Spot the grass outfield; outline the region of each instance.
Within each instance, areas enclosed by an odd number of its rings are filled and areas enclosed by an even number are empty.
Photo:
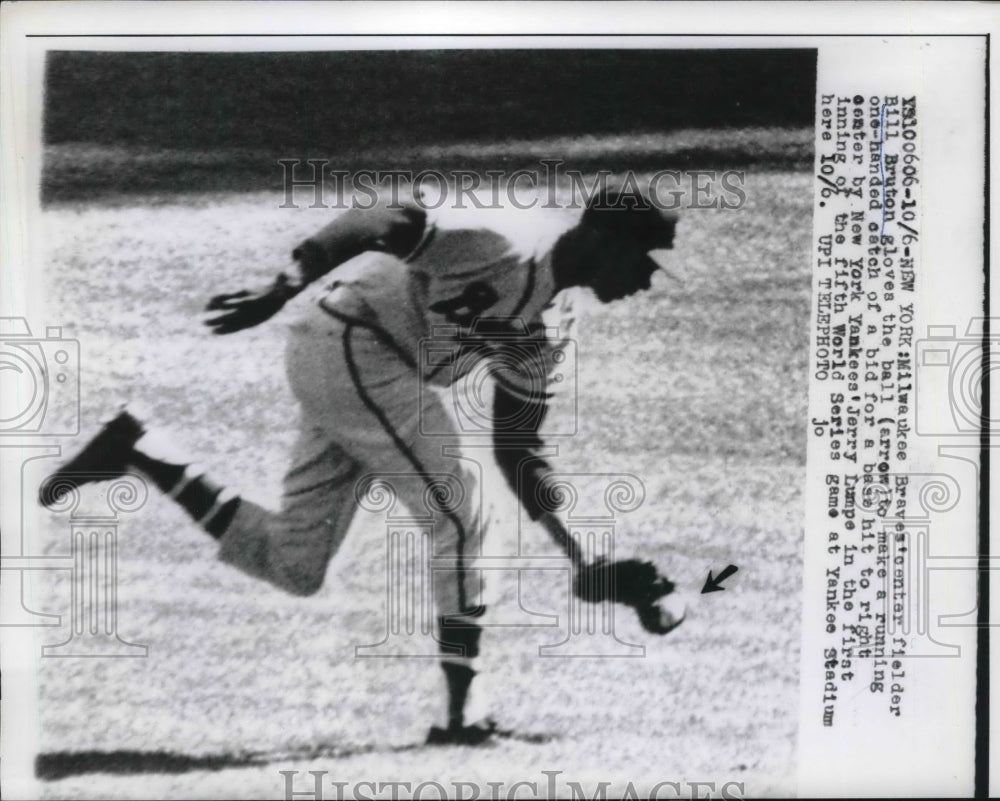
[[[487,749],[418,748],[441,702],[440,672],[434,660],[356,660],[354,646],[379,641],[384,633],[384,533],[374,515],[359,517],[317,597],[291,598],[214,561],[215,544],[158,495],[120,525],[119,634],[150,647],[146,660],[39,660],[41,748],[48,766],[65,766],[70,752],[99,752],[88,768],[43,785],[52,798],[270,798],[284,795],[283,770],[326,770],[328,781],[545,782],[544,769],[583,783],[589,797],[597,780],[648,788],[659,781],[743,781],[745,795],[792,794],[796,737],[810,269],[811,179],[805,172],[751,172],[746,177],[747,206],[738,211],[687,211],[667,263],[674,278],[658,277],[652,291],[606,308],[589,308],[579,319],[579,437],[561,442],[557,470],[633,474],[644,481],[647,500],[617,528],[617,553],[650,557],[695,594],[710,569],[739,565],[725,592],[699,596],[690,620],[664,639],[646,635],[627,611],[616,618],[618,636],[647,648],[641,659],[542,659],[536,648],[560,639],[557,629],[488,630],[483,642],[496,674],[500,723],[519,734]],[[290,248],[327,218],[326,210],[280,210],[281,194],[173,195],[156,203],[63,203],[44,211],[50,321],[81,341],[82,443],[119,399],[139,401],[223,481],[273,505],[294,431],[295,408],[283,374],[283,326],[295,309],[256,329],[215,339],[197,322],[210,295],[265,280],[285,265]],[[522,596],[536,613],[560,614],[568,591],[556,572],[530,574]],[[67,516],[44,513],[40,538],[46,554],[67,552]],[[35,607],[68,613],[69,577],[56,570]],[[54,462],[34,461],[25,470],[30,483]],[[553,408],[553,426],[572,411],[565,397]],[[540,529],[525,533],[539,551],[550,550]],[[69,632],[51,630],[44,642],[59,643]],[[89,489],[83,503],[96,505],[98,490]],[[311,787],[300,774],[295,789]]]

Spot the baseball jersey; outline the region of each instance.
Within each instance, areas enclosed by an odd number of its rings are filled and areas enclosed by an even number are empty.
[[[499,367],[493,376],[511,392],[538,397],[561,347],[552,330],[546,330],[542,316],[557,292],[551,263],[553,246],[572,221],[540,209],[444,208],[416,213],[361,212],[371,227],[364,234],[367,252],[336,269],[318,302],[329,313],[381,331],[419,367],[426,380],[447,385],[471,369],[477,357],[493,359]],[[332,253],[351,253],[342,240],[357,235],[359,222],[334,225],[332,244],[329,230],[306,242]],[[383,246],[390,239],[410,249]]]

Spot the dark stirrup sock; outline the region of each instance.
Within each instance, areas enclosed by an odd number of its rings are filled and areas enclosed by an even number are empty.
[[[156,439],[158,435],[146,433],[133,447],[130,462],[145,475],[164,493],[175,501],[208,533],[217,539],[223,535],[234,517],[240,503],[240,497],[207,477],[202,467],[188,463],[183,463],[169,457],[155,455],[158,451]]]
[[[464,723],[465,709],[471,684],[477,672],[470,666],[442,660],[441,665],[445,675],[447,691],[447,720],[449,728],[461,727]]]

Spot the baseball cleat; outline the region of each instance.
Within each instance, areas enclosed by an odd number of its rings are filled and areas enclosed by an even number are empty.
[[[125,474],[134,445],[143,434],[144,429],[140,421],[124,409],[104,426],[79,453],[58,470],[44,480],[39,490],[39,504],[50,509],[60,502],[65,495],[87,483],[103,481]]]
[[[426,745],[458,745],[475,746],[482,745],[492,740],[497,733],[496,723],[490,718],[486,718],[469,726],[451,725],[446,728],[433,725],[429,730],[426,741]]]

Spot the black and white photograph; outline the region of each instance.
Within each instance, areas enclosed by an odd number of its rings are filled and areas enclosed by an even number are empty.
[[[299,34],[289,35],[272,4],[276,28],[122,29],[23,34],[24,83],[5,108],[28,133],[3,145],[26,154],[5,181],[30,203],[4,256],[13,291],[1,315],[5,679],[18,682],[18,699],[5,692],[4,760],[28,766],[10,798],[743,798],[800,794],[805,725],[813,755],[829,731],[848,749],[864,703],[907,725],[921,705],[914,663],[958,670],[954,746],[968,760],[928,790],[970,795],[978,697],[976,593],[948,595],[972,623],[946,644],[892,611],[926,599],[881,564],[917,571],[913,510],[920,480],[942,491],[923,455],[932,418],[907,397],[913,353],[945,352],[911,332],[928,301],[921,265],[924,163],[924,105],[901,90],[830,91],[819,38],[710,36],[348,35],[327,6],[315,31],[297,6]],[[942,556],[932,505],[922,493],[931,561]],[[951,559],[977,559],[975,519]],[[948,352],[977,354],[983,325]],[[918,792],[904,782],[875,794]]]

